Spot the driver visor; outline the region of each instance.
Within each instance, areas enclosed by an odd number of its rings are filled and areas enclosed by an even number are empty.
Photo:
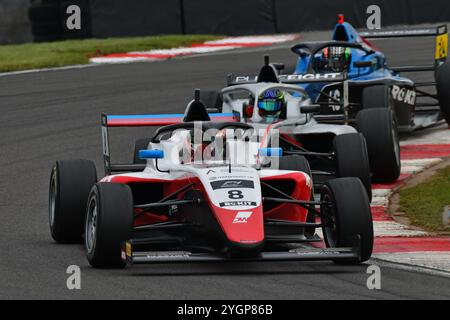
[[[259,101],[258,104],[258,108],[264,110],[268,112],[272,112],[281,110],[282,101],[272,100],[265,100],[263,101]]]

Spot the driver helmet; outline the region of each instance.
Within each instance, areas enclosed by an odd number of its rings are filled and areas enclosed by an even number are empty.
[[[279,118],[282,112],[285,102],[285,95],[281,90],[277,89],[269,89],[260,94],[258,98],[258,105],[257,103],[258,111],[260,116],[267,119],[275,119]]]
[[[351,48],[334,46],[335,47],[328,47],[323,49],[322,54],[317,57],[315,64],[316,69],[333,71],[334,72],[342,72],[347,69],[350,64],[352,53]]]

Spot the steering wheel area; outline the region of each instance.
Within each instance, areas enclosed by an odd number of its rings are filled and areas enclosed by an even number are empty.
[[[202,140],[207,130],[213,129],[216,133],[208,139],[204,141],[199,145],[190,144],[191,161],[195,160],[196,155],[202,155],[203,160],[207,148],[212,148],[208,151],[212,155],[213,153],[225,160],[227,152],[225,142],[218,150],[216,145],[213,144],[219,136],[222,138],[226,136],[225,130],[230,129],[238,129],[251,130],[254,128],[246,123],[234,122],[201,122],[201,127],[199,126],[199,122],[185,122],[187,123],[182,123],[165,126],[158,129],[151,140],[154,143],[159,143],[162,141],[162,137],[166,135],[172,135],[177,130],[190,130],[191,141],[195,141],[194,130],[201,128]]]
[[[290,49],[295,53],[302,57],[314,57],[318,53],[328,47],[341,47],[346,48],[357,49],[363,51],[367,56],[376,52],[369,47],[363,45],[359,43],[355,43],[342,41],[328,41],[324,42],[308,42],[297,44]],[[313,66],[312,59],[310,59],[307,69],[307,73],[315,73]]]
[[[199,127],[199,122],[186,122],[184,123],[174,124],[158,128],[155,133],[150,142],[156,143],[160,143],[162,136],[167,134],[172,133],[177,130],[193,130]],[[245,123],[235,122],[201,122],[201,129],[203,134],[206,130],[215,129],[219,131],[226,129],[243,129],[248,130],[254,128],[250,125]]]

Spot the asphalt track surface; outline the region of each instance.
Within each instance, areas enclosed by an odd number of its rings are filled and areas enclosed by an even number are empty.
[[[89,267],[82,248],[76,245],[56,245],[50,237],[47,219],[48,183],[50,168],[56,159],[83,158],[96,160],[100,177],[103,169],[101,159],[100,113],[121,114],[183,112],[186,104],[193,94],[193,88],[210,89],[219,88],[225,84],[225,75],[230,72],[238,74],[254,74],[261,65],[264,52],[270,53],[273,61],[283,61],[292,67],[296,57],[285,47],[280,49],[247,50],[186,58],[154,63],[140,63],[37,73],[0,77],[0,219],[0,298],[52,299],[56,298],[169,299],[300,299],[309,298],[368,299],[372,298],[385,299],[411,298],[418,299],[450,298],[450,278],[399,269],[389,266],[382,266],[382,290],[367,290],[367,266],[337,266],[329,262],[284,262],[205,264],[187,264],[138,266],[125,270],[95,270]],[[426,43],[403,39],[401,45],[391,41],[381,41],[392,62],[405,64],[433,56],[433,42]],[[119,160],[130,160],[134,139],[149,134],[148,130],[117,129],[112,136],[113,154]],[[82,290],[69,291],[66,287],[66,268],[70,265],[79,265],[82,271]],[[304,39],[323,37],[324,33],[304,34]]]

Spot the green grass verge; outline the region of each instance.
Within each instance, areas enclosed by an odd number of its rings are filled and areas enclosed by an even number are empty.
[[[405,212],[410,221],[414,225],[419,226],[429,231],[442,232],[446,232],[450,231],[450,227],[444,227],[442,223],[442,213],[443,209],[446,205],[450,205],[450,166],[436,171],[436,173],[423,182],[411,188],[403,189],[399,192],[400,198],[400,211]]]
[[[85,64],[89,62],[89,58],[106,54],[115,53],[120,53],[132,51],[142,51],[154,49],[164,49],[185,46],[219,38],[218,36],[200,35],[169,35],[165,36],[156,36],[125,38],[91,39],[81,40],[72,40],[44,43],[31,43],[16,45],[6,45],[0,46],[0,72],[4,72],[51,67],[58,67],[77,64]]]

